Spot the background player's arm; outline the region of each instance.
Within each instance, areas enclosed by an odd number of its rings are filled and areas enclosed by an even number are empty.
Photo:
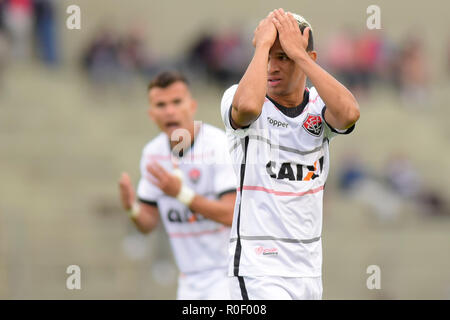
[[[232,102],[231,120],[234,127],[238,128],[247,126],[257,119],[261,112],[265,97],[267,85],[267,71],[269,52],[277,36],[277,32],[272,20],[268,17],[261,21],[254,33],[253,45],[255,46],[255,53],[244,75],[240,81]]]
[[[234,209],[235,193],[233,193],[223,195],[219,200],[211,200],[200,195],[196,194],[190,203],[189,208],[192,212],[196,212],[211,220],[221,223],[228,226],[231,226]],[[147,169],[152,177],[149,177],[150,182],[155,185],[167,195],[176,198],[180,191],[182,186],[182,182],[179,177],[171,174],[156,162],[155,162],[147,165]]]
[[[159,221],[159,214],[157,206],[150,205],[143,203],[139,203],[139,213],[136,217],[132,219],[139,231],[143,233],[148,233],[152,231],[157,225]]]
[[[310,27],[305,28],[302,34],[294,17],[290,14],[286,15],[282,9],[274,10],[273,21],[279,33],[279,37],[281,45],[286,54],[300,66],[315,87],[327,107],[325,113],[326,121],[334,128],[343,130],[352,126],[359,118],[360,113],[358,104],[355,98],[349,90],[322,68],[314,61],[317,55],[314,51],[308,53],[306,50],[308,43]]]
[[[221,196],[219,200],[211,200],[204,197],[200,195],[196,195],[193,200],[189,208],[192,210],[190,211],[199,213],[206,218],[210,219],[223,224],[227,226],[231,226],[233,218],[234,207],[236,196],[236,192],[231,192]]]
[[[135,224],[138,229],[143,233],[148,233],[152,231],[157,225],[159,221],[159,213],[157,207],[155,206],[143,203],[138,203],[137,212],[135,216],[133,216],[132,220]],[[128,174],[124,173],[119,181],[120,195],[123,208],[128,211],[132,210],[133,205],[135,201],[135,192]]]

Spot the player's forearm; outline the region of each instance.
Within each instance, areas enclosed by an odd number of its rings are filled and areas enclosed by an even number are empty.
[[[157,219],[153,216],[149,214],[146,214],[142,208],[142,206],[139,206],[139,212],[134,218],[133,216],[132,220],[140,232],[145,234],[149,233],[156,227],[158,223],[158,219]]]
[[[234,208],[234,201],[211,200],[197,194],[189,207],[192,212],[196,212],[211,220],[221,223],[227,226],[231,226]]]
[[[335,125],[337,129],[346,129],[355,123],[359,118],[359,107],[357,101],[350,91],[308,56],[303,57],[303,58],[296,60],[312,83],[327,107],[327,112],[331,113],[336,121]]]
[[[256,47],[254,56],[239,84],[232,102],[233,111],[232,112],[233,121],[240,126],[245,126],[250,124],[258,117],[261,112],[265,97],[267,85],[267,74],[268,58],[270,46],[260,46]]]

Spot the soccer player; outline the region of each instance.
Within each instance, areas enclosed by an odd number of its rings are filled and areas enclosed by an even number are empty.
[[[329,142],[334,135],[350,133],[359,117],[359,107],[353,95],[340,83],[316,63],[317,54],[313,47],[312,27],[303,17],[276,9],[260,22],[254,33],[254,55],[240,82],[225,91],[221,104],[221,114],[226,127],[230,151],[238,176],[239,184],[230,240],[229,269],[231,294],[233,299],[322,299],[322,282],[321,278],[322,254],[321,239],[323,192],[329,169]],[[306,88],[306,77],[314,84],[310,89]]]
[[[137,191],[138,202],[135,202],[135,193],[128,174],[124,173],[119,182],[121,200],[124,208],[129,211],[133,221],[141,232],[147,233],[153,230],[161,219],[167,232],[178,267],[181,272],[178,284],[177,299],[229,299],[229,289],[227,271],[227,249],[236,194],[236,179],[226,145],[226,136],[223,131],[210,125],[197,122],[193,119],[197,104],[191,95],[186,79],[183,75],[175,72],[164,72],[157,76],[149,85],[148,95],[150,104],[149,111],[150,118],[155,122],[162,132],[144,147],[140,166],[141,176]]]

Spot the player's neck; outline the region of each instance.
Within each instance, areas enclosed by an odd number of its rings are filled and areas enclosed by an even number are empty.
[[[187,128],[182,128],[190,133],[188,137],[191,138],[184,141],[184,139],[185,135],[181,135],[183,136],[183,141],[174,141],[170,140],[170,145],[172,150],[175,146],[182,144],[181,145],[182,149],[189,149],[189,147],[193,144],[199,130],[201,126],[201,123],[196,122],[192,122],[190,126]]]

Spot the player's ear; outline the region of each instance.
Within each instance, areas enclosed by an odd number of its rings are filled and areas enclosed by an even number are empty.
[[[196,100],[194,99],[192,99],[191,102],[191,110],[193,114],[197,111],[198,104]]]
[[[313,50],[314,51],[308,51],[308,54],[313,61],[316,61],[317,59],[317,52]]]
[[[152,121],[156,122],[154,113],[154,109],[151,105],[151,103],[148,108],[147,112],[151,120],[154,120]]]
[[[154,107],[152,106],[152,102],[150,96],[150,90],[148,93],[148,106],[147,113],[151,120],[155,121],[154,112]]]

